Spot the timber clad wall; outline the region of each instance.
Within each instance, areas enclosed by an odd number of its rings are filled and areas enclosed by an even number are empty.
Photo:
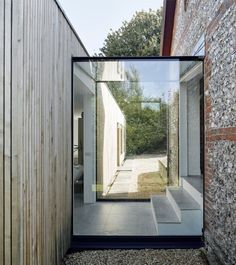
[[[205,151],[205,238],[209,252],[217,256],[220,262],[231,265],[236,263],[236,196],[236,114],[236,71],[235,73],[236,65],[235,35],[236,29],[236,5],[235,0],[220,0],[216,1],[202,0],[189,0],[187,10],[184,12],[184,0],[178,0],[175,13],[175,22],[172,43],[172,51],[171,55],[191,55],[194,48],[200,37],[204,32],[205,38],[205,48],[206,52],[205,63]]]
[[[70,245],[71,223],[71,100],[71,56],[88,56],[82,45],[54,0],[0,0],[0,6],[0,206],[0,264],[7,265],[59,264],[62,257]]]

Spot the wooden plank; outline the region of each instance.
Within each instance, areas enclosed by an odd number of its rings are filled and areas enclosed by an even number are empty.
[[[45,161],[45,172],[44,179],[47,175],[47,182],[45,178],[44,182],[44,188],[45,194],[44,192],[45,197],[44,206],[45,227],[45,232],[46,236],[49,235],[51,227],[50,226],[50,222],[51,208],[52,206],[50,200],[50,166],[49,155],[50,149],[49,151],[50,145],[50,128],[49,124],[50,114],[50,99],[49,101],[50,93],[50,80],[49,76],[50,54],[50,46],[49,42],[50,38],[50,30],[45,37],[45,42],[46,46],[44,48],[47,55],[47,57],[45,57],[44,65],[47,66],[44,78],[45,78],[46,84],[46,85],[43,90],[44,95],[45,103],[44,107],[46,112],[45,123],[44,136],[45,144],[44,155],[46,160]],[[51,248],[51,234],[46,241],[45,244],[44,248],[46,255],[46,263],[50,264]],[[45,28],[46,30],[46,27],[51,28],[50,22],[49,5],[49,1],[45,3],[46,11]],[[45,93],[44,89],[47,89],[47,93]],[[48,51],[46,52],[47,47]]]
[[[40,61],[41,67],[41,73],[40,80],[41,78],[40,94],[41,104],[40,108],[41,120],[40,143],[40,161],[41,159],[40,168],[40,172],[41,170],[40,177],[40,182],[41,192],[40,190],[41,205],[40,210],[41,216],[40,220],[41,224],[40,228],[41,236],[41,250],[42,264],[46,264],[46,261],[44,247],[44,234],[45,230],[44,213],[43,209],[44,209],[44,181],[44,100],[42,88],[44,87],[44,80],[45,80],[43,75],[44,71],[44,59],[43,61],[44,55],[43,51],[44,45],[44,38],[42,37],[41,42],[41,49],[42,49]],[[42,0],[41,3],[42,15],[41,28],[41,32],[42,36],[43,36],[44,29],[45,13],[45,9],[44,1]]]
[[[41,133],[42,139],[41,149],[42,155],[42,195],[41,193],[42,199],[42,221],[43,227],[42,232],[43,236],[42,240],[43,248],[42,250],[44,254],[44,264],[47,264],[48,259],[48,255],[46,242],[45,238],[47,233],[46,227],[47,229],[46,217],[44,209],[47,202],[47,195],[45,179],[47,170],[46,166],[47,160],[45,152],[46,144],[46,115],[47,111],[46,98],[46,93],[44,93],[44,89],[42,88],[46,88],[47,79],[46,78],[46,73],[47,69],[43,66],[42,73],[42,85],[41,89],[42,99],[42,104],[41,108],[42,116],[42,129]],[[47,63],[46,53],[44,53],[46,45],[46,34],[44,34],[42,40],[42,65],[45,66]],[[43,0],[43,15],[44,13],[43,20],[44,20],[43,27],[43,32],[45,32],[45,29],[48,21],[47,20],[47,6],[45,5],[45,1]]]
[[[35,222],[36,212],[37,210],[35,205],[36,203],[36,199],[35,197],[36,193],[35,180],[37,176],[35,174],[35,168],[36,164],[35,157],[35,130],[37,126],[35,118],[35,111],[36,107],[35,100],[35,91],[36,89],[35,84],[36,82],[35,77],[36,73],[35,60],[35,54],[37,53],[37,49],[35,47],[36,43],[35,42],[35,25],[38,21],[38,19],[35,15],[36,8],[37,8],[35,0],[31,0],[30,4],[31,6],[30,11],[31,9],[31,22],[30,26],[31,26],[30,34],[31,38],[30,47],[30,63],[31,63],[30,67],[31,77],[30,88],[31,94],[30,107],[31,111],[30,120],[31,145],[31,153],[30,158],[31,156],[30,173],[30,216],[31,234],[30,238],[31,242],[30,260],[30,264],[35,265],[36,263],[35,259],[36,257],[36,249]]]
[[[5,231],[5,265],[11,265],[11,255],[12,257],[11,248],[11,217],[12,219],[11,210],[12,212],[11,203],[11,191],[12,193],[11,186],[11,154],[11,95],[12,97],[11,90],[11,47],[12,49],[11,42],[11,1],[7,0],[5,2],[5,55],[4,53],[5,61],[5,72],[4,70],[5,78],[5,104],[4,127],[4,146],[5,144],[4,153],[4,162],[5,182],[4,180],[5,188],[4,186],[5,198]]]
[[[0,1],[0,264],[4,264],[4,244],[5,246],[4,237],[4,70],[5,66],[4,61],[4,45],[5,41],[4,34],[4,18],[5,12],[4,1]]]
[[[53,142],[52,121],[53,110],[52,103],[52,90],[53,82],[52,84],[53,70],[53,52],[54,48],[53,37],[53,23],[52,21],[53,17],[52,2],[49,1],[48,6],[50,7],[48,8],[49,14],[49,28],[48,37],[49,43],[49,55],[48,68],[49,84],[48,89],[49,87],[48,96],[48,102],[49,110],[48,125],[49,131],[48,129],[49,145],[48,155],[49,167],[49,175],[48,173],[49,178],[48,183],[49,191],[48,195],[49,199],[47,206],[48,212],[50,213],[48,217],[49,221],[49,225],[48,227],[50,235],[49,248],[50,252],[49,253],[49,263],[54,264],[53,245],[54,237],[53,239],[54,233],[54,229],[53,218],[54,212],[53,195],[54,197],[53,190],[53,178],[52,174],[53,168],[52,170],[53,164],[52,165],[53,155],[52,151],[53,147]]]
[[[22,245],[21,236],[20,232],[22,228],[20,220],[21,220],[20,216],[22,207],[22,196],[21,198],[22,183],[21,179],[22,175],[21,173],[22,167],[21,165],[22,141],[23,115],[21,105],[23,101],[23,42],[23,1],[17,1],[13,3],[12,12],[12,17],[13,21],[12,28],[12,56],[13,60],[12,69],[12,95],[14,95],[12,98],[12,264],[17,265],[22,262]]]
[[[24,177],[25,175],[24,183],[25,187],[24,194],[24,264],[29,265],[30,263],[30,235],[29,210],[29,200],[30,202],[29,193],[29,165],[28,167],[29,161],[30,145],[29,122],[29,101],[30,97],[29,88],[29,77],[28,77],[30,70],[29,64],[30,58],[29,52],[30,48],[30,39],[29,35],[30,25],[30,9],[29,0],[26,0],[24,5],[25,9],[24,16],[25,20],[24,37],[25,35],[24,46],[24,55],[25,59],[24,66],[25,75],[24,80],[24,86],[25,90],[24,99],[24,109],[25,107],[24,116],[25,122],[24,133],[25,137],[24,142],[25,146],[24,169]]]
[[[27,2],[26,0],[23,6],[23,18],[24,16],[23,25],[23,92],[23,104],[22,108],[23,112],[23,118],[22,133],[23,139],[22,143],[23,147],[22,156],[22,188],[23,186],[22,195],[22,210],[23,214],[22,215],[21,226],[22,230],[21,232],[22,236],[23,260],[22,264],[27,264],[27,248],[26,244],[27,238],[27,203],[26,205],[27,197],[27,169],[26,171],[27,164],[26,166],[27,161],[26,157],[27,151],[27,132],[26,128],[27,124],[27,107],[26,102],[27,94],[26,96],[27,86],[27,70],[26,64],[27,60],[27,47],[28,49],[27,40],[27,34],[24,34],[25,30],[27,30],[28,21],[27,18]]]
[[[41,143],[40,138],[41,132],[41,128],[40,111],[41,113],[40,105],[41,101],[40,96],[40,88],[41,82],[40,78],[41,70],[41,43],[40,39],[41,33],[41,25],[40,21],[39,21],[36,26],[36,38],[35,43],[37,43],[36,63],[37,67],[36,66],[37,71],[36,90],[36,105],[37,107],[35,120],[39,122],[37,122],[36,135],[36,177],[36,207],[37,211],[36,222],[36,233],[37,243],[36,245],[37,249],[36,253],[37,255],[36,260],[36,264],[44,264],[42,263],[42,259],[41,228],[40,230],[41,226],[40,220],[41,212],[40,213],[41,207],[41,195],[40,197],[41,188],[40,183],[41,185],[40,172],[41,172],[40,168],[41,162],[40,149]],[[36,13],[37,11],[36,17],[41,17],[42,14],[41,9],[41,1],[37,1]]]
[[[62,17],[60,13],[59,16],[60,33],[59,42],[59,47],[58,52],[59,50],[59,56],[58,63],[62,63],[63,67],[60,67],[59,78],[58,83],[61,85],[58,85],[60,93],[59,104],[59,109],[58,114],[60,118],[61,119],[62,116],[63,110],[62,104],[63,100],[63,96],[62,91],[63,85],[64,64],[63,57],[64,59],[64,45],[62,45],[64,36],[63,18]],[[59,162],[64,160],[63,159],[63,151],[62,153],[60,148],[59,150],[58,155],[58,171],[60,171],[60,190],[59,188],[60,195],[64,197],[63,190],[65,186],[63,181],[64,179],[64,175],[63,173],[64,167],[62,163]],[[64,252],[64,247],[63,249],[64,244],[63,237],[63,231],[64,223],[63,225],[64,216],[64,212],[60,211],[60,225],[59,229],[60,241],[61,242],[60,247],[60,254]],[[63,148],[61,144],[61,143],[60,139],[63,139],[62,132],[63,128],[61,120],[58,124],[59,128],[58,127],[59,132],[58,136],[59,146],[61,148]],[[61,205],[64,209],[64,200]]]
[[[32,140],[31,123],[32,117],[31,119],[32,113],[32,73],[33,69],[32,68],[32,57],[31,59],[32,51],[32,33],[33,35],[32,28],[32,1],[30,0],[28,2],[28,13],[27,11],[28,23],[27,28],[28,28],[27,32],[28,38],[28,47],[27,56],[28,54],[27,63],[27,71],[28,73],[26,78],[27,78],[27,114],[27,131],[28,137],[27,142],[28,140],[27,147],[27,165],[26,163],[27,169],[27,202],[26,200],[27,206],[27,243],[26,241],[27,247],[26,245],[27,251],[27,257],[26,264],[28,265],[32,264],[32,228],[32,224],[31,220],[32,216],[31,210],[32,212],[32,197],[31,199],[32,192],[31,187],[32,165]]]
[[[58,233],[59,221],[58,217],[61,213],[58,211],[60,203],[59,193],[60,185],[59,187],[61,173],[58,171],[57,164],[57,160],[59,151],[58,138],[58,125],[60,120],[58,114],[58,109],[59,111],[58,105],[59,97],[60,93],[58,79],[58,74],[59,74],[58,70],[60,66],[58,61],[59,57],[58,51],[59,39],[59,29],[58,10],[54,8],[54,20],[55,24],[54,29],[54,34],[53,32],[55,42],[54,57],[54,70],[53,87],[54,107],[54,127],[53,131],[54,137],[54,145],[53,176],[58,179],[54,186],[54,196],[55,202],[54,200],[55,208],[55,217],[54,221],[55,225],[55,264],[58,264],[60,260],[59,257],[59,253],[60,239]]]

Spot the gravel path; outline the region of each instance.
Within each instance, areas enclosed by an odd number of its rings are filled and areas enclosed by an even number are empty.
[[[191,250],[193,249],[183,250],[176,249],[174,250],[157,250],[145,249],[143,250],[110,250],[88,251],[83,251],[71,254],[65,257],[62,265],[206,265],[208,264],[205,257],[203,250]]]

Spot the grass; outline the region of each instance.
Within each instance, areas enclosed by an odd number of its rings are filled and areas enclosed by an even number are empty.
[[[141,198],[150,198],[151,195],[157,195],[162,194],[166,191],[165,190],[167,183],[167,179],[163,179],[159,172],[150,172],[146,173],[143,173],[138,176],[138,190],[137,195]]]
[[[115,193],[104,196],[104,198],[109,199],[109,198],[118,199],[150,199],[150,196],[155,195],[159,195],[164,194],[167,183],[167,179],[165,179],[160,175],[159,171],[155,171],[157,172],[151,172],[143,173],[138,176],[138,190],[137,192]]]

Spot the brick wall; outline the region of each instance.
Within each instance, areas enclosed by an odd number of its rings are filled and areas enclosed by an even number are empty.
[[[178,0],[176,8],[175,23],[173,32],[172,51],[171,55],[191,55],[194,48],[200,37],[205,34],[205,74],[204,78],[205,122],[205,230],[205,237],[206,245],[209,254],[214,254],[221,263],[226,264],[236,264],[236,87],[235,89],[236,78],[236,4],[234,0],[189,0],[188,8],[184,12],[184,0]]]

